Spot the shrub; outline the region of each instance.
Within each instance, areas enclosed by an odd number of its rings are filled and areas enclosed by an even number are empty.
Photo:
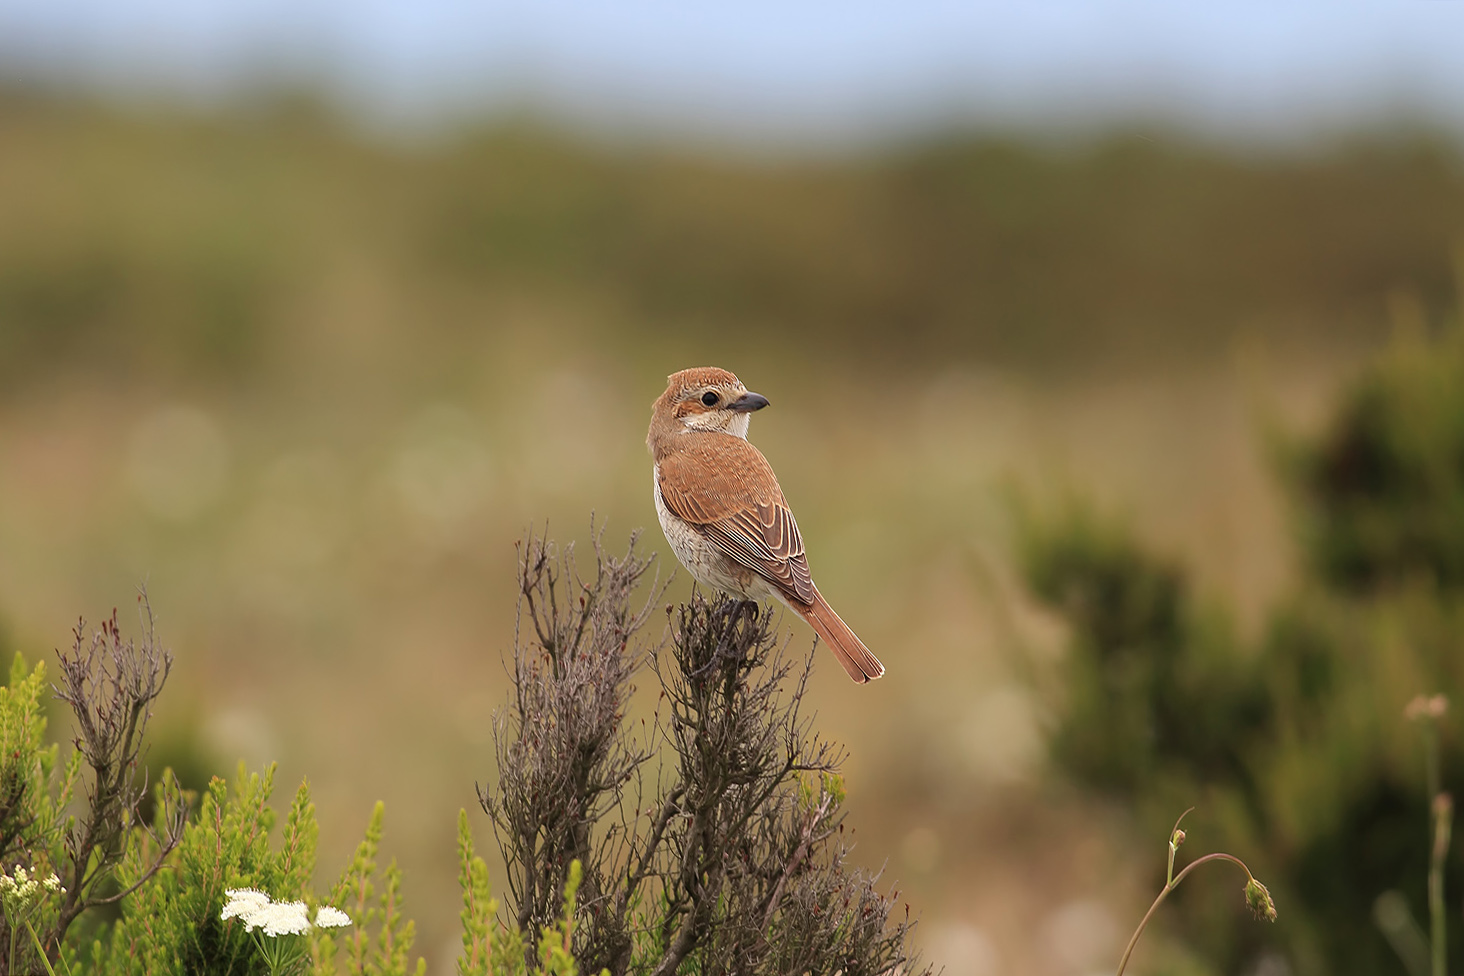
[[[1346,391],[1327,430],[1316,441],[1295,443],[1284,454],[1287,478],[1301,517],[1301,537],[1316,578],[1347,593],[1361,594],[1421,579],[1450,590],[1464,586],[1464,330],[1457,326],[1434,342],[1400,342],[1388,350]]]
[[[1259,852],[1250,859],[1270,880],[1285,911],[1275,930],[1256,933],[1235,910],[1198,888],[1178,899],[1176,929],[1219,971],[1235,970],[1266,945],[1280,945],[1297,973],[1371,973],[1397,967],[1397,957],[1373,919],[1378,902],[1426,918],[1432,792],[1401,714],[1416,693],[1445,691],[1458,701],[1464,678],[1458,640],[1464,621],[1464,335],[1454,332],[1429,345],[1403,345],[1389,351],[1345,391],[1333,420],[1316,440],[1298,439],[1281,453],[1307,558],[1308,575],[1272,609],[1266,630],[1252,646],[1240,640],[1222,610],[1200,608],[1179,566],[1146,552],[1125,527],[1076,505],[1054,519],[1025,519],[1023,561],[1028,585],[1070,625],[1065,688],[1052,750],[1058,764],[1084,786],[1131,808],[1144,831],[1163,831],[1174,809],[1197,803],[1226,848]],[[1439,725],[1439,787],[1457,794],[1464,783],[1464,760],[1455,726]],[[1463,939],[1455,858],[1448,922],[1450,941]]]
[[[156,875],[181,838],[184,810],[178,790],[169,780],[159,785],[158,814],[152,826],[136,824],[135,811],[146,786],[139,763],[152,703],[165,685],[172,658],[156,641],[151,611],[144,594],[138,598],[144,631],[141,643],[121,637],[115,610],[99,631],[88,634],[84,622],[77,623],[72,649],[59,653],[61,677],[55,696],[71,707],[74,720],[74,749],[64,765],[57,766],[59,746],[45,744],[46,720],[41,701],[47,671],[42,663],[29,670],[19,655],[14,658],[8,687],[0,690],[0,866],[40,877],[57,876],[56,889],[35,908],[36,939],[12,930],[13,920],[7,917],[0,925],[0,937],[10,950],[0,957],[0,971],[35,972],[40,964],[33,946],[41,944],[48,964],[60,958],[71,925],[87,910],[119,902]],[[133,854],[127,872],[118,869]]]
[[[494,725],[501,771],[496,789],[480,791],[504,855],[516,920],[525,928],[548,925],[554,896],[579,878],[572,865],[583,864],[580,909],[571,944],[584,968],[619,974],[837,972],[854,975],[918,969],[907,948],[909,919],[892,922],[893,898],[876,890],[877,877],[848,867],[843,832],[841,751],[815,734],[802,704],[812,658],[794,659],[776,636],[765,608],[749,602],[693,595],[691,602],[669,612],[669,635],[657,644],[637,638],[662,591],[631,602],[651,563],[635,554],[635,537],[623,557],[608,556],[595,536],[593,573],[580,575],[572,546],[559,553],[546,537],[530,535],[520,549],[520,625],[513,651],[514,700]],[[660,687],[659,707],[638,739],[626,719],[634,679],[648,667]]]
[[[228,888],[260,888],[280,899],[314,900],[309,890],[318,831],[307,785],[301,784],[286,815],[277,850],[270,839],[277,817],[269,804],[274,770],[251,776],[241,767],[232,785],[213,778],[190,820],[186,819],[190,798],[167,771],[154,787],[153,822],[142,823],[137,816],[146,787],[143,758],[152,705],[166,684],[172,657],[158,641],[146,595],[139,598],[143,635],[139,641],[123,637],[115,612],[94,634],[78,623],[72,649],[59,653],[61,678],[54,693],[72,709],[74,749],[64,765],[58,764],[59,746],[45,744],[45,664],[29,669],[18,654],[0,698],[0,864],[9,872],[17,864],[36,877],[59,875],[55,889],[43,895],[28,917],[38,934],[11,932],[9,917],[0,921],[0,971],[33,973],[57,964],[72,974],[257,974],[266,971],[243,926],[220,918]],[[337,955],[331,935],[319,930],[313,935],[312,970],[319,974],[392,974],[423,971],[422,964],[408,965],[414,929],[401,915],[399,873],[393,864],[382,875],[374,864],[383,813],[378,805],[356,856],[332,894],[332,904],[347,907],[356,922]],[[93,918],[88,926],[72,926],[95,909],[121,904],[116,919]],[[44,947],[46,959],[37,958],[35,943]]]
[[[520,565],[520,624],[514,651],[515,705],[495,724],[501,773],[497,790],[481,792],[507,861],[513,912],[501,920],[464,812],[459,819],[464,976],[576,976],[582,963],[618,974],[823,972],[880,973],[914,966],[905,945],[910,920],[891,923],[892,899],[877,892],[874,877],[846,866],[838,749],[815,736],[801,707],[812,657],[797,665],[757,604],[696,598],[673,614],[670,639],[649,647],[638,640],[660,590],[638,605],[632,599],[650,564],[629,549],[623,559],[606,556],[595,538],[595,579],[581,580],[570,548],[561,559],[547,539],[529,536]],[[140,821],[147,722],[172,666],[142,598],[143,640],[125,639],[114,615],[90,638],[79,624],[72,651],[61,654],[60,697],[76,717],[75,749],[63,767],[45,739],[44,664],[29,671],[18,655],[0,703],[0,865],[21,864],[7,883],[60,876],[5,902],[0,974],[58,967],[69,974],[253,976],[307,971],[317,976],[422,976],[426,963],[411,956],[416,927],[403,913],[400,870],[377,865],[384,809],[377,803],[357,852],[324,902],[311,891],[318,829],[307,783],[299,786],[281,824],[270,803],[275,769],[211,780],[200,796],[182,790],[169,769],[153,787],[152,823]],[[629,735],[625,718],[636,676],[648,668],[659,678],[664,707],[639,741]],[[119,904],[120,913],[72,928],[89,910]]]

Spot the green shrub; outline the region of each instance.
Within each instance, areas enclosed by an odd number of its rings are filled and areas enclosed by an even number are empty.
[[[579,580],[570,553],[559,561],[547,540],[530,538],[520,570],[521,593],[535,637],[515,647],[516,708],[497,728],[501,775],[498,790],[481,796],[504,848],[514,912],[501,919],[464,812],[459,819],[464,976],[576,976],[583,960],[613,973],[884,973],[914,964],[905,944],[911,922],[891,920],[893,900],[875,890],[876,877],[845,867],[840,750],[814,735],[801,707],[812,659],[797,669],[756,604],[696,598],[674,618],[669,645],[644,648],[633,641],[655,601],[634,607],[631,597],[649,562],[630,553],[617,561],[599,551],[594,583]],[[56,969],[74,976],[404,976],[425,974],[425,961],[411,956],[416,927],[403,913],[401,871],[377,864],[384,816],[378,802],[352,860],[323,901],[312,891],[318,829],[307,783],[301,783],[281,821],[270,804],[275,768],[250,774],[241,763],[232,782],[214,776],[200,795],[182,789],[169,769],[153,789],[152,823],[142,823],[141,761],[151,709],[172,667],[142,599],[143,640],[124,639],[114,616],[90,640],[79,624],[72,652],[62,654],[57,696],[73,708],[76,748],[63,767],[45,737],[45,665],[29,669],[17,655],[8,687],[0,688],[0,869],[20,864],[6,884],[45,881],[6,901],[0,922],[0,974]],[[644,816],[628,809],[625,789],[657,751],[627,735],[624,719],[631,680],[650,660],[670,713],[651,733],[670,753]]]
[[[1079,783],[1132,809],[1142,831],[1164,831],[1175,810],[1194,805],[1225,848],[1243,851],[1272,884],[1283,913],[1276,929],[1256,932],[1222,896],[1199,887],[1179,894],[1173,928],[1219,973],[1247,965],[1265,947],[1281,947],[1295,972],[1349,974],[1396,970],[1399,959],[1373,920],[1380,896],[1423,919],[1430,854],[1430,795],[1417,736],[1403,719],[1404,705],[1419,692],[1445,692],[1459,702],[1464,686],[1464,586],[1464,338],[1454,332],[1428,345],[1404,344],[1387,352],[1345,392],[1331,425],[1315,440],[1300,439],[1282,452],[1310,574],[1272,608],[1266,629],[1255,643],[1241,642],[1223,610],[1200,608],[1179,566],[1147,553],[1124,526],[1075,505],[1056,518],[1024,520],[1023,563],[1028,585],[1070,624],[1064,700],[1053,740],[1053,758]],[[1442,723],[1439,742],[1442,789],[1464,787],[1464,758],[1455,724]],[[1449,939],[1461,945],[1459,858],[1446,862]]]
[[[1176,777],[1200,783],[1226,780],[1252,788],[1244,753],[1271,726],[1270,702],[1258,673],[1237,656],[1232,634],[1221,618],[1196,607],[1184,575],[1177,566],[1144,553],[1122,527],[1107,523],[1079,506],[1049,524],[1027,523],[1023,556],[1026,577],[1037,596],[1062,612],[1071,624],[1073,651],[1068,657],[1067,717],[1054,742],[1056,757],[1088,784],[1103,791],[1134,795],[1152,787],[1155,780]],[[1167,797],[1156,797],[1155,807],[1171,817],[1173,805]]]
[[[1464,331],[1456,327],[1436,342],[1397,342],[1346,392],[1327,431],[1316,441],[1296,444],[1289,454],[1287,472],[1301,517],[1301,537],[1317,578],[1348,593],[1367,593],[1422,579],[1447,590],[1464,587]]]

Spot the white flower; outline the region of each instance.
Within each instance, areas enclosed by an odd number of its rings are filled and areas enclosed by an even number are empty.
[[[229,900],[222,912],[222,919],[239,918],[244,922],[247,931],[262,930],[262,934],[272,938],[287,935],[303,935],[312,928],[306,904],[302,901],[276,903],[264,892],[254,889],[227,889]],[[346,912],[325,905],[316,912],[314,927],[329,928],[351,925],[352,921]]]
[[[287,902],[264,905],[245,918],[246,928],[251,931],[257,927],[262,928],[265,935],[275,937],[282,935],[296,935],[305,933],[311,928],[307,912],[307,907],[304,902]]]
[[[351,925],[352,921],[348,914],[338,909],[328,906],[323,906],[318,910],[314,923],[315,927],[324,928],[340,927]]]
[[[223,909],[221,917],[224,921],[234,917],[239,917],[247,920],[255,912],[271,903],[270,897],[263,892],[249,888],[243,889],[229,889],[225,891],[230,900]]]
[[[18,864],[12,874],[0,873],[0,898],[3,902],[5,910],[11,913],[28,914],[41,899],[45,892],[65,891],[60,886],[59,878],[53,873],[45,878],[30,874],[24,866]]]

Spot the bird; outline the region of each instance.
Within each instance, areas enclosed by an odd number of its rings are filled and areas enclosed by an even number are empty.
[[[859,684],[884,675],[884,667],[830,606],[814,584],[798,527],[769,462],[747,439],[751,413],[769,406],[768,398],[748,390],[733,373],[717,367],[697,367],[670,374],[665,391],[653,403],[647,444],[654,461],[653,489],[656,512],[666,537],[679,562],[703,585],[749,600],[776,599],[806,621],[835,655],[852,680]]]

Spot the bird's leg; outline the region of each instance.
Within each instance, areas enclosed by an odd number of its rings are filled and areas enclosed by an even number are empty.
[[[755,625],[760,609],[759,603],[755,600],[744,598],[735,603],[729,616],[729,626],[724,635],[724,639],[719,645],[719,654],[726,652],[726,640],[734,635],[738,621],[745,616],[750,625]]]
[[[738,616],[745,616],[749,626],[755,627],[760,611],[760,604],[756,600],[744,598],[739,603],[736,609]]]
[[[700,677],[712,669],[728,656],[728,642],[733,636],[738,619],[745,615],[754,623],[761,607],[755,600],[743,598],[730,606],[726,617],[727,625],[724,629],[716,647],[707,662],[691,673],[690,677]]]
[[[703,665],[690,672],[690,676],[694,678],[700,678],[715,668],[725,656],[727,648],[727,641],[732,631],[731,620],[732,613],[725,616],[728,624],[723,627],[716,646]],[[733,612],[737,612],[740,607],[740,602],[733,608]],[[719,613],[714,617],[722,617],[723,615]]]

